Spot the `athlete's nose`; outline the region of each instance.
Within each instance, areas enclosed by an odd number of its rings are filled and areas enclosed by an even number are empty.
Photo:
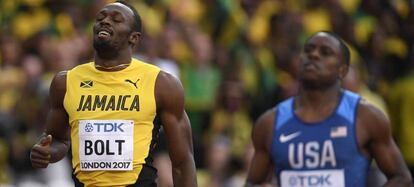
[[[112,21],[109,15],[107,16],[106,16],[102,19],[98,21],[98,25],[101,27],[107,27],[111,26],[111,21]]]
[[[110,21],[108,17],[107,17],[103,19],[99,22],[99,26],[102,27],[106,27],[110,26],[109,20]]]
[[[307,53],[307,58],[311,60],[318,60],[319,58],[319,56],[317,48],[316,48],[312,50]]]

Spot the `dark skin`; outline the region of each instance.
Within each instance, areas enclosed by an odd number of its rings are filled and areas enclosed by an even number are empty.
[[[169,153],[172,163],[172,169],[174,186],[187,187],[192,187],[197,186],[195,171],[195,165],[193,157],[192,138],[190,123],[184,108],[184,92],[181,83],[175,78],[169,74],[161,71],[157,77],[155,87],[155,93],[157,108],[157,113],[160,117],[167,138]],[[63,101],[66,90],[66,72],[60,72],[53,79],[50,89],[50,97],[51,105],[46,124],[46,129],[44,135],[33,147],[31,153],[32,166],[35,168],[46,168],[49,163],[53,163],[59,161],[67,154],[70,143],[70,128],[68,122],[69,117],[63,106]],[[94,29],[94,40],[103,40],[114,45],[117,53],[110,56],[101,53],[101,49],[96,48],[95,63],[105,67],[111,67],[122,64],[129,64],[132,57],[132,49],[139,41],[140,33],[132,30],[132,25],[134,24],[133,13],[129,8],[119,3],[113,3],[104,7],[99,14]],[[112,35],[109,37],[101,37],[97,35],[104,28]],[[102,71],[117,71],[126,67],[121,66],[109,70],[103,68]]]
[[[300,75],[300,89],[295,101],[294,111],[296,115],[306,122],[313,123],[321,121],[327,118],[335,109],[340,99],[341,90],[340,83],[341,79],[346,75],[348,67],[337,39],[323,32],[319,32],[312,36],[305,44]],[[363,100],[361,100],[357,109],[356,130],[356,135],[359,148],[363,154],[370,158],[375,159],[380,169],[387,176],[388,182],[383,186],[393,186],[397,187],[406,186],[412,186],[412,180],[409,172],[400,152],[391,135],[390,122],[379,109]],[[272,171],[274,165],[271,156],[272,135],[275,121],[275,113],[276,107],[264,113],[258,120],[253,130],[252,137],[255,150],[248,176],[246,186],[256,186],[266,183],[269,175]]]

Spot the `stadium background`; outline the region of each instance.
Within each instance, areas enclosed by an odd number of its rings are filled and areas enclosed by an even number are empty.
[[[144,26],[143,39],[135,54],[136,57],[157,65],[181,79],[185,89],[187,111],[190,117],[193,130],[198,179],[201,187],[241,186],[244,182],[248,163],[252,153],[250,134],[254,122],[261,113],[296,92],[296,72],[300,50],[305,38],[316,31],[331,30],[343,37],[352,49],[352,69],[343,86],[360,93],[387,113],[393,124],[393,133],[409,167],[414,168],[414,78],[413,74],[414,56],[413,44],[414,38],[414,2],[410,0],[195,0],[139,0],[130,2],[140,13]],[[69,160],[64,160],[46,170],[35,170],[30,167],[29,150],[42,132],[48,106],[47,101],[48,89],[53,75],[59,71],[68,69],[92,59],[93,49],[91,44],[92,26],[96,12],[110,0],[0,0],[0,186],[71,186]],[[160,147],[155,160],[160,171],[160,187],[170,186],[171,180],[164,141],[161,137]]]

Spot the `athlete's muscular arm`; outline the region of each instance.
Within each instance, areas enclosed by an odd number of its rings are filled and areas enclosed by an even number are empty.
[[[70,132],[68,121],[68,116],[63,106],[63,101],[66,90],[66,72],[59,72],[54,78],[51,84],[49,93],[50,107],[47,118],[46,125],[46,129],[44,133],[40,139],[33,147],[31,151],[31,160],[33,168],[43,168],[47,167],[49,163],[53,163],[58,161],[62,159],[66,154],[69,148]]]
[[[366,127],[362,130],[366,132],[367,140],[366,148],[368,152],[376,161],[379,167],[386,176],[387,176],[388,180],[384,186],[393,186],[397,187],[408,186],[412,186],[411,176],[399,150],[394,141],[391,134],[390,123],[386,117],[380,110],[364,101],[361,101],[360,105],[358,109],[358,122],[362,124],[362,127]]]
[[[157,78],[155,91],[157,104],[157,112],[161,119],[161,122],[165,131],[168,145],[169,153],[172,163],[172,169],[174,186],[179,187],[193,187],[197,186],[194,158],[193,157],[193,150],[191,129],[189,120],[184,110],[184,92],[181,83],[171,75],[161,71]]]
[[[275,119],[275,110],[273,109],[264,113],[257,121],[254,127],[252,134],[252,138],[255,151],[253,157],[248,174],[247,181],[245,187],[252,187],[256,185],[265,183],[268,177],[273,164],[271,160],[271,142],[273,130],[273,126]]]

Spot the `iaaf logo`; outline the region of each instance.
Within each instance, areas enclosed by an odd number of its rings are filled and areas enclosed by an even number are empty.
[[[88,132],[92,132],[93,130],[94,129],[92,124],[91,123],[87,123],[85,126],[85,131]]]
[[[121,127],[125,124],[123,123],[88,123],[84,126],[85,132],[93,132],[96,127],[96,132],[124,132],[123,128]]]

